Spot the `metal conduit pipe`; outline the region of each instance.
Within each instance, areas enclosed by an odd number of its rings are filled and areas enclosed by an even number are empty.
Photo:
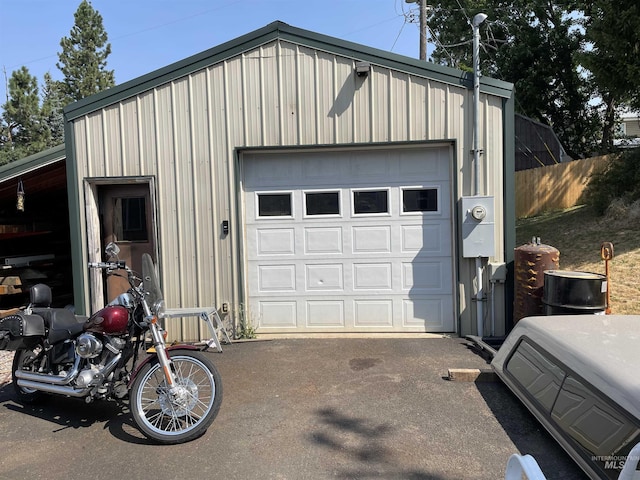
[[[480,171],[479,126],[480,91],[479,90],[480,71],[479,64],[479,42],[480,38],[479,29],[480,24],[486,20],[487,15],[483,13],[477,13],[473,19],[472,25],[473,29],[473,55],[474,77],[474,98],[473,121],[473,145],[474,167],[474,195],[480,195]],[[476,310],[477,336],[482,337],[484,333],[483,302],[484,293],[483,266],[482,257],[477,257],[475,262],[477,283]]]

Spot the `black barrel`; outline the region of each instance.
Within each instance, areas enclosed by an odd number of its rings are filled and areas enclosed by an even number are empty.
[[[607,281],[604,275],[588,272],[552,270],[546,270],[544,274],[544,283],[543,302],[545,315],[582,314],[603,314],[606,308],[606,301]]]

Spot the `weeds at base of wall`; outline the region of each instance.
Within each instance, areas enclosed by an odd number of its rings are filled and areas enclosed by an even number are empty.
[[[238,328],[236,332],[236,339],[256,339],[256,332],[255,328],[252,323],[247,317],[246,310],[242,304],[238,309],[239,321]]]

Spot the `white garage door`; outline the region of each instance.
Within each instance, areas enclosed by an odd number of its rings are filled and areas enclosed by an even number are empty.
[[[247,286],[247,313],[259,332],[437,332],[454,331],[451,190],[451,150],[445,146],[387,150],[332,151],[308,153],[246,154],[242,156]]]

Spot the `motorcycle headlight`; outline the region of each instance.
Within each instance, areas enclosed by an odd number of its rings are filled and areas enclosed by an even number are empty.
[[[165,304],[164,300],[159,300],[155,302],[153,306],[153,310],[158,318],[163,318],[165,311]]]
[[[127,308],[133,308],[135,304],[135,299],[130,293],[126,292],[119,295],[107,305],[121,305]]]

